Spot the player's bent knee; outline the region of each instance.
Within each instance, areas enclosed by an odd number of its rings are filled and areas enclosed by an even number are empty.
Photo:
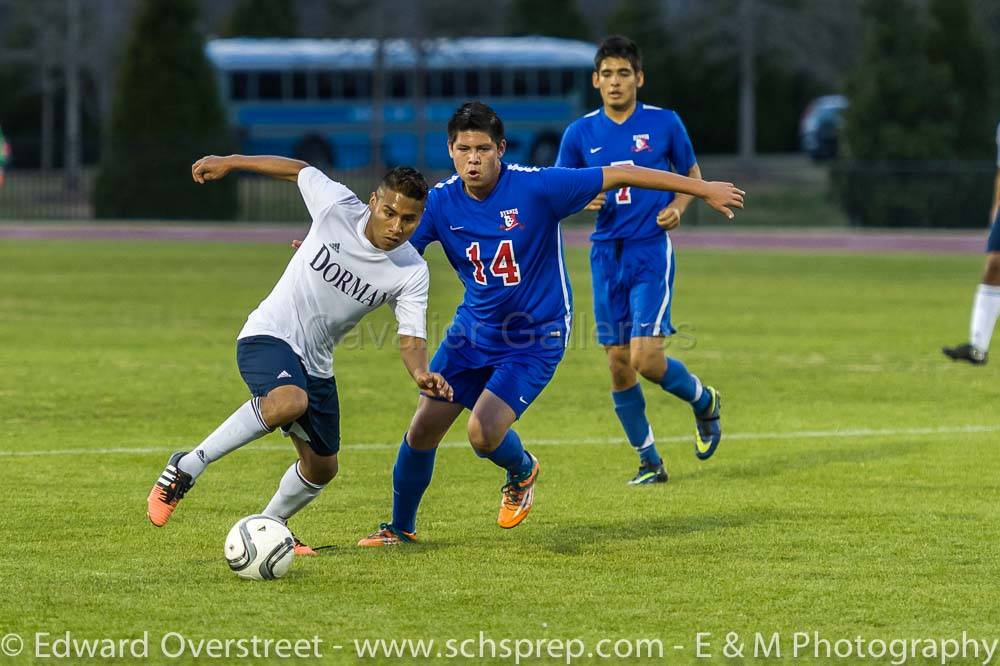
[[[474,412],[470,417],[467,426],[467,434],[470,443],[477,453],[482,454],[487,454],[493,451],[498,446],[503,434],[494,432],[495,428],[490,428],[488,424],[484,423]]]
[[[300,459],[300,470],[307,480],[312,483],[319,485],[325,485],[335,478],[339,470],[339,463],[336,455],[326,457],[313,455],[306,459]]]

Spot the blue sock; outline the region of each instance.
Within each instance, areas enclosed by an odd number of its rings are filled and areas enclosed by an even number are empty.
[[[640,383],[626,389],[612,392],[615,411],[622,425],[631,446],[636,449],[640,456],[642,463],[656,465],[661,464],[662,460],[655,447],[652,430],[645,414],[645,402]]]
[[[490,453],[484,456],[500,467],[506,469],[512,478],[526,475],[531,471],[533,464],[532,460],[525,450],[518,435],[513,429],[509,429],[498,447]]]
[[[709,405],[711,401],[711,396],[709,392],[704,390],[700,381],[695,375],[691,374],[683,363],[670,357],[667,361],[667,369],[660,381],[660,385],[664,390],[681,399],[690,403],[697,413],[703,412]]]
[[[416,514],[423,494],[430,483],[433,471],[436,449],[424,451],[411,448],[404,435],[393,471],[393,511],[392,524],[395,528],[409,532],[415,532],[415,524]]]

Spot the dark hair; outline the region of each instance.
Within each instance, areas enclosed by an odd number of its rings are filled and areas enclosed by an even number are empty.
[[[388,172],[382,180],[379,186],[393,191],[415,200],[422,201],[426,199],[428,192],[428,185],[423,175],[417,170],[411,167],[399,166]]]
[[[464,131],[480,131],[488,134],[493,142],[498,146],[505,138],[503,122],[492,108],[479,101],[465,102],[455,112],[449,121],[447,126],[448,144],[454,143],[458,133]]]
[[[642,71],[642,60],[641,53],[637,45],[627,37],[619,35],[606,37],[599,45],[594,58],[594,70],[599,72],[602,61],[607,58],[620,58],[626,60],[630,63],[637,74]]]

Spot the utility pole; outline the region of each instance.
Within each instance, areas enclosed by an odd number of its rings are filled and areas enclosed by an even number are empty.
[[[65,105],[65,116],[64,169],[66,190],[70,192],[78,192],[80,185],[81,156],[80,151],[80,79],[78,66],[76,60],[80,50],[81,15],[79,0],[65,0],[67,27],[67,35],[64,52],[66,90]]]
[[[739,105],[740,112],[739,141],[740,158],[747,163],[755,159],[756,141],[755,98],[756,15],[755,0],[741,0],[739,28],[740,42],[740,82]]]

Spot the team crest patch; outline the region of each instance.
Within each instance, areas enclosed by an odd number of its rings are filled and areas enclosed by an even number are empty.
[[[640,152],[650,150],[652,149],[649,143],[650,138],[650,134],[638,134],[633,136],[633,145],[631,148],[632,152]]]
[[[518,218],[519,212],[517,208],[499,211],[502,219],[502,224],[500,228],[505,231],[509,231],[515,228],[523,228],[524,226]]]

